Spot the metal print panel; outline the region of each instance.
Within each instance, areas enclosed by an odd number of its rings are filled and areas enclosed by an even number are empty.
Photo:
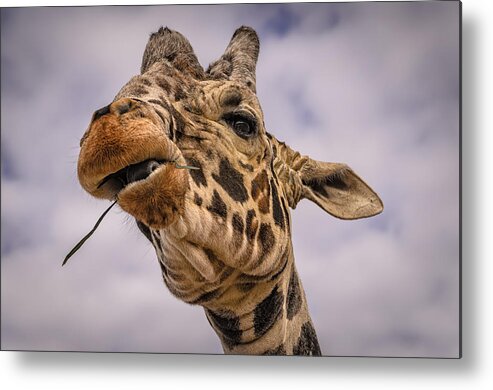
[[[2,184],[2,350],[189,353],[261,355],[434,357],[460,357],[460,215],[459,160],[460,138],[460,2],[361,3],[107,7],[2,8],[1,12]]]

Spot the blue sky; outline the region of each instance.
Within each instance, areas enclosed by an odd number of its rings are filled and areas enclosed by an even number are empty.
[[[377,191],[385,203],[385,213],[372,219],[350,222],[336,220],[306,201],[293,212],[293,238],[297,264],[323,351],[328,355],[458,356],[459,180],[459,51],[458,4],[454,2],[418,2],[414,3],[385,3],[199,6],[120,7],[1,9],[1,127],[2,349],[20,349],[222,353],[221,346],[199,307],[189,306],[173,298],[163,285],[153,249],[122,210],[112,211],[95,234],[64,269],[59,266],[65,254],[90,229],[107,205],[86,195],[78,184],[75,172],[79,140],[94,110],[109,103],[127,80],[139,71],[141,56],[149,34],[164,24],[187,35],[204,67],[221,55],[236,27],[245,24],[256,28],[262,42],[257,72],[257,87],[268,130],[301,152],[321,160],[347,163]]]

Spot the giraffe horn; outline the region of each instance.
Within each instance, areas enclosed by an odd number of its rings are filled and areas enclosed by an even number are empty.
[[[205,76],[204,71],[197,58],[189,41],[183,35],[178,32],[171,30],[167,27],[161,27],[159,30],[151,35],[144,51],[141,69],[141,74],[143,74],[156,62],[165,60],[171,64],[179,71],[189,74],[196,79],[201,80]]]
[[[223,55],[216,61],[209,66],[207,73],[211,78],[218,79],[227,79],[240,82],[246,85],[254,92],[256,92],[256,65],[258,58],[260,44],[257,33],[251,27],[242,26],[236,30],[232,38]]]

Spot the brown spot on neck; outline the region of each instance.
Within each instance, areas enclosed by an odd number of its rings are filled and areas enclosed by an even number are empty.
[[[243,175],[234,168],[231,164],[229,160],[224,158],[220,161],[219,168],[219,174],[212,174],[213,178],[228,194],[233,200],[243,203],[248,199],[246,188],[245,189]]]
[[[256,232],[258,228],[258,222],[256,218],[256,214],[254,210],[252,209],[248,210],[245,224],[246,228],[245,232],[249,240],[253,240],[256,234]]]
[[[207,211],[208,210],[212,213],[220,217],[224,220],[226,219],[227,215],[227,207],[226,205],[216,190],[214,190],[211,205],[207,207]]]
[[[268,177],[266,171],[264,170],[257,175],[252,181],[251,194],[254,201],[256,201],[259,207],[259,211],[263,214],[269,213],[270,199],[270,190]]]
[[[273,212],[273,217],[276,225],[277,225],[282,229],[284,229],[285,225],[285,220],[283,212],[281,206],[277,189],[277,187],[273,179],[271,179],[272,196]]]

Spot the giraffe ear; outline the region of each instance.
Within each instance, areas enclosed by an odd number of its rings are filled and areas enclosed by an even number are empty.
[[[291,207],[295,208],[300,199],[305,198],[311,200],[331,215],[343,219],[358,219],[377,215],[383,211],[383,203],[377,194],[350,168],[346,164],[322,162],[314,160],[307,156],[303,156],[269,134],[268,138],[270,139],[274,155],[274,168],[283,188],[285,194],[289,201]]]
[[[196,79],[201,80],[205,76],[204,71],[197,58],[189,41],[179,32],[171,30],[167,27],[161,27],[159,30],[151,35],[144,51],[141,67],[141,74],[143,74],[155,63],[161,61],[165,61],[169,63],[177,69],[182,72],[190,75]]]
[[[343,219],[356,219],[374,216],[383,211],[383,203],[377,194],[352,170],[345,164],[321,162],[310,159],[308,159],[299,172],[302,185],[302,196],[314,202],[327,212],[335,217]]]
[[[223,55],[216,61],[210,64],[206,73],[213,79],[227,79],[240,82],[248,87],[255,93],[256,91],[256,64],[258,59],[259,49],[259,39],[257,33],[251,27],[242,26],[236,30]]]

